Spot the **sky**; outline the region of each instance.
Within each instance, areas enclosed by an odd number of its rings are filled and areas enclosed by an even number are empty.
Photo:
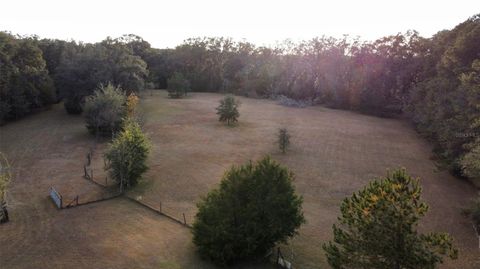
[[[288,39],[295,41],[309,39],[322,35],[341,37],[346,34],[366,40],[372,40],[384,36],[413,29],[417,30],[423,37],[428,37],[443,29],[451,29],[473,15],[480,13],[480,1],[470,0],[435,0],[342,0],[318,1],[296,0],[289,1],[275,0],[242,0],[238,1],[224,0],[189,1],[185,0],[118,0],[114,1],[106,0],[0,0],[1,13],[0,20],[0,31],[8,31],[14,34],[29,35],[34,34],[43,38],[72,39],[85,42],[99,42],[108,36],[115,37],[132,33],[140,36],[157,48],[174,47],[189,37],[216,36],[230,37],[236,40],[246,40],[259,45],[273,45],[277,41]]]

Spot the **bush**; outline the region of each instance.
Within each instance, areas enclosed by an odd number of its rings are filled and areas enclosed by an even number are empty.
[[[219,188],[212,191],[198,204],[198,212],[193,227],[194,242],[202,256],[222,265],[229,264],[237,261],[253,259],[262,257],[279,242],[284,242],[295,234],[300,226],[305,221],[302,212],[302,198],[296,194],[292,183],[294,178],[293,174],[286,168],[280,165],[268,157],[254,164],[250,163],[239,167],[233,167],[225,173]]]
[[[470,151],[468,152],[461,158],[460,163],[462,170],[463,174],[468,177],[471,178],[474,183],[478,186],[480,186],[480,139],[477,139],[470,147]]]
[[[94,92],[94,95],[87,97],[84,106],[84,111],[87,129],[93,134],[97,135],[108,136],[120,130],[123,119],[127,115],[126,98],[124,93],[121,89],[110,84],[106,86],[102,85]]]
[[[82,107],[83,101],[81,100],[85,98],[79,97],[66,97],[64,101],[64,107],[68,114],[73,114],[73,115],[77,114],[81,114],[83,110]]]
[[[176,72],[173,76],[169,78],[167,82],[168,86],[167,90],[168,90],[169,97],[174,98],[180,98],[187,95],[187,92],[190,91],[190,84],[188,80],[180,73]]]
[[[290,136],[286,128],[281,128],[280,130],[279,128],[278,141],[279,147],[283,154],[284,153],[285,153],[290,144]]]
[[[4,154],[0,152],[0,206],[2,205],[5,200],[6,192],[12,176],[9,163],[7,159],[4,155]]]
[[[9,163],[6,157],[0,152],[0,224],[4,223],[9,221],[8,212],[5,199],[6,199],[6,196],[7,188],[12,176],[10,169]]]
[[[216,109],[219,116],[219,121],[223,122],[227,122],[227,126],[234,122],[238,121],[239,114],[238,107],[240,106],[240,102],[236,100],[234,96],[229,94],[225,96],[221,101],[220,99],[220,104]]]
[[[287,97],[283,95],[279,95],[276,99],[277,99],[278,103],[279,104],[284,106],[300,108],[304,108],[312,105],[312,102],[303,100],[297,100]]]
[[[467,215],[470,217],[473,223],[476,228],[477,232],[480,236],[480,198],[476,198],[478,199],[474,200],[470,207],[466,210]]]
[[[148,140],[142,131],[138,123],[131,119],[127,119],[124,124],[122,132],[115,138],[109,146],[109,148],[105,155],[105,156],[108,161],[106,168],[109,172],[110,176],[118,182],[121,192],[136,185],[142,176],[148,169],[146,162],[150,149],[150,145]]]
[[[340,208],[342,214],[339,218],[340,226],[333,225],[334,241],[324,245],[328,262],[334,269],[347,268],[369,268],[376,269],[405,268],[435,268],[438,263],[442,263],[443,257],[447,255],[456,260],[458,252],[452,245],[452,238],[447,234],[440,233],[418,234],[416,227],[420,218],[424,216],[428,210],[428,206],[420,200],[421,190],[417,181],[407,175],[405,170],[397,170],[382,180],[372,181],[368,186],[343,201]]]

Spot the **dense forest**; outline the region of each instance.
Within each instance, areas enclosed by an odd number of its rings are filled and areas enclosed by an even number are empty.
[[[273,47],[259,47],[247,42],[237,42],[227,38],[200,38],[190,39],[173,49],[156,49],[140,37],[133,35],[126,35],[116,39],[108,38],[96,44],[16,36],[5,32],[0,32],[0,123],[16,119],[63,100],[67,113],[77,114],[82,112],[83,103],[99,84],[113,83],[128,91],[140,91],[145,88],[166,88],[168,79],[176,73],[182,74],[189,81],[193,91],[222,92],[260,98],[275,98],[281,96],[310,104],[320,104],[334,108],[353,110],[384,117],[406,116],[414,123],[418,131],[434,143],[436,155],[454,173],[480,181],[480,14],[470,18],[453,29],[440,31],[431,38],[423,38],[415,31],[389,36],[370,42],[348,37],[338,39],[325,36],[297,43],[286,41]]]

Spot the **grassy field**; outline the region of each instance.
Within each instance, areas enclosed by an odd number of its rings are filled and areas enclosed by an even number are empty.
[[[304,197],[304,210],[307,223],[284,251],[297,268],[326,268],[326,263],[321,244],[331,238],[331,226],[336,220],[341,200],[366,184],[370,179],[384,175],[389,168],[405,167],[412,176],[420,177],[423,188],[423,196],[430,206],[430,212],[421,224],[421,230],[450,232],[460,250],[460,259],[445,264],[440,268],[480,268],[480,258],[477,239],[470,224],[461,214],[461,209],[477,192],[470,184],[437,170],[430,158],[431,148],[405,122],[361,115],[350,112],[317,107],[301,109],[280,106],[271,101],[241,98],[240,118],[238,126],[228,127],[218,122],[215,110],[221,94],[194,93],[185,99],[167,99],[165,91],[155,91],[153,96],[147,95],[141,102],[141,109],[145,115],[145,130],[152,141],[153,149],[149,160],[150,169],[141,185],[129,195],[152,205],[180,218],[185,214],[187,221],[191,224],[199,198],[217,185],[226,169],[233,165],[260,158],[267,154],[290,168],[296,175],[295,187]],[[87,199],[104,195],[105,190],[81,178],[82,166],[92,139],[87,133],[82,118],[66,115],[62,107],[58,106],[51,110],[1,127],[0,148],[12,160],[16,176],[9,194],[12,222],[0,227],[0,268],[65,268],[137,268],[211,268],[210,264],[200,260],[194,250],[189,230],[171,221],[122,198],[61,211],[56,210],[47,196],[49,186],[54,186],[68,197],[76,195]],[[292,148],[286,155],[280,153],[275,142],[279,127],[287,127],[292,135]],[[102,159],[97,157],[95,167],[101,168]],[[99,154],[106,145],[99,145]]]

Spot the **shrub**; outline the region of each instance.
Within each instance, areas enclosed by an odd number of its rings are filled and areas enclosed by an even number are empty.
[[[455,260],[458,252],[452,245],[452,238],[447,234],[440,233],[418,234],[416,229],[419,219],[425,215],[428,210],[428,206],[420,200],[421,190],[417,181],[407,175],[405,170],[399,170],[387,175],[383,180],[374,180],[366,187],[343,201],[340,208],[342,214],[339,218],[340,226],[333,225],[334,240],[323,246],[329,263],[334,269],[341,268],[365,268],[380,269],[403,268],[433,268],[443,261],[442,257],[446,255]]]
[[[238,121],[239,114],[238,107],[240,106],[240,102],[236,100],[234,96],[229,94],[225,96],[221,101],[220,99],[220,104],[216,109],[219,116],[219,121],[223,122],[227,122],[227,126],[234,122]]]
[[[0,152],[0,206],[2,205],[5,200],[6,191],[9,183],[11,179],[11,175],[9,163],[5,156]]]
[[[129,94],[126,100],[126,104],[127,114],[129,117],[134,117],[136,112],[136,110],[139,100],[139,99],[133,92]]]
[[[463,214],[464,213],[471,219],[476,229],[480,236],[480,197],[476,198],[478,199],[473,200],[472,204],[467,208],[465,209],[464,210]]]
[[[180,98],[187,95],[187,92],[190,91],[190,84],[188,80],[183,76],[183,74],[176,72],[173,76],[169,78],[167,82],[168,86],[167,90],[168,90],[169,97],[174,98]]]
[[[279,128],[278,141],[279,147],[283,154],[284,153],[285,153],[290,144],[290,134],[288,134],[288,132],[286,128],[281,128],[280,130]]]
[[[92,96],[87,97],[84,106],[84,111],[87,129],[93,134],[98,135],[109,136],[121,129],[123,118],[127,115],[126,101],[126,97],[124,93],[121,89],[110,84],[106,85],[108,86],[100,85],[99,87]]]
[[[6,205],[6,200],[5,202],[6,196],[7,188],[12,176],[10,169],[9,163],[5,156],[0,152],[0,223],[4,223],[9,221],[8,212]]]
[[[110,176],[117,181],[122,192],[126,189],[136,185],[142,176],[148,169],[146,162],[150,149],[150,145],[148,140],[142,131],[138,123],[131,119],[127,119],[124,124],[123,129],[115,139],[110,144],[105,156],[108,161],[106,168],[109,172]]]
[[[478,186],[480,186],[480,139],[477,139],[471,146],[469,151],[461,158],[460,163],[462,170],[463,174],[468,177],[472,179],[474,183]]]
[[[296,234],[297,230],[305,220],[302,211],[302,198],[296,194],[292,182],[295,176],[287,169],[274,161],[268,157],[254,164],[250,163],[239,167],[233,167],[225,173],[218,189],[211,191],[198,205],[198,212],[193,227],[194,242],[202,256],[222,265],[228,264],[238,261],[264,257],[265,253],[280,242],[284,242],[290,237]]]
[[[293,99],[283,95],[279,95],[279,96],[275,98],[278,100],[278,104],[285,106],[292,107],[300,108],[304,108],[312,105],[312,102],[311,101],[299,100]]]

